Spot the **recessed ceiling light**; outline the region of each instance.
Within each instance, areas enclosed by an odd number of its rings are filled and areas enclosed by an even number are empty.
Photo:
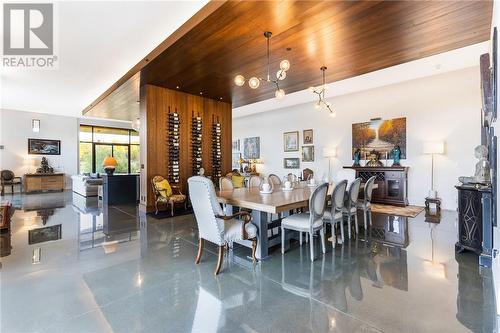
[[[176,86],[176,89],[180,89],[180,87],[178,86]]]
[[[202,91],[201,93],[200,91],[200,95],[203,95]]]
[[[218,99],[222,100],[224,98],[221,97]]]

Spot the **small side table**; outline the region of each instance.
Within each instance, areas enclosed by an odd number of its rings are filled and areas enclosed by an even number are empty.
[[[441,199],[439,198],[432,198],[426,197],[425,200],[425,206],[426,210],[428,210],[430,209],[430,205],[431,203],[436,205],[436,209],[439,211],[440,211]]]

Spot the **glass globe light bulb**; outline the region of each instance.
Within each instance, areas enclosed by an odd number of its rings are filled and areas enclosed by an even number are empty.
[[[285,91],[282,89],[278,89],[277,91],[276,89],[275,96],[278,99],[283,99],[285,96]]]
[[[280,67],[283,71],[287,71],[290,67],[290,63],[289,61],[285,59],[280,62]]]
[[[260,80],[256,77],[251,77],[248,82],[249,86],[253,89],[257,89],[258,88],[260,84]]]
[[[276,76],[278,80],[284,80],[286,77],[286,72],[283,70],[279,70],[278,72],[277,70]]]
[[[238,86],[243,86],[245,82],[245,80],[244,76],[240,75],[236,75],[234,79],[234,83]]]
[[[321,108],[321,102],[319,101],[315,103],[315,108],[316,110],[320,110]]]
[[[315,91],[315,87],[312,86],[308,88],[308,91],[312,93],[316,92]]]
[[[336,112],[330,112],[330,116],[331,118],[335,118],[336,116]]]

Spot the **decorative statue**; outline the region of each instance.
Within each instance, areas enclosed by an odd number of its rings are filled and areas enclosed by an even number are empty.
[[[376,150],[372,150],[369,155],[368,157],[369,161],[367,162],[366,166],[371,167],[378,167],[383,166],[382,162],[379,159],[379,154]]]
[[[459,181],[465,184],[479,184],[488,185],[491,183],[490,166],[488,159],[488,151],[487,147],[483,145],[479,145],[474,149],[474,153],[475,157],[479,160],[476,164],[475,169],[475,175],[472,177],[459,177]]]
[[[37,168],[36,173],[54,173],[54,172],[53,168],[49,166],[48,161],[46,158],[47,157],[42,157],[41,163],[39,168]]]
[[[401,153],[401,149],[399,145],[396,145],[393,149],[392,151],[393,155],[393,162],[392,166],[401,166],[400,161]]]
[[[353,166],[358,167],[360,166],[361,154],[361,150],[358,148],[357,147],[354,153],[354,161]]]

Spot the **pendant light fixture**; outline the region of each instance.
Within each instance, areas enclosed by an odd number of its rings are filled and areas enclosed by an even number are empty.
[[[318,96],[318,100],[315,104],[315,108],[318,110],[324,109],[330,112],[330,116],[333,118],[337,117],[336,116],[336,112],[332,109],[331,104],[325,100],[326,83],[325,72],[327,68],[326,66],[322,66],[320,69],[322,72],[322,85],[318,87],[309,87],[309,91],[312,93],[316,94]]]
[[[286,79],[286,73],[290,67],[290,63],[287,59],[280,61],[280,68],[276,74],[276,79],[271,79],[270,70],[270,39],[273,32],[267,31],[263,33],[267,41],[267,78],[262,78],[253,76],[248,80],[248,84],[251,89],[257,89],[260,85],[261,81],[270,83],[276,86],[275,96],[277,99],[281,99],[285,96],[285,92],[279,85],[279,81]],[[234,83],[238,86],[243,86],[245,83],[245,77],[242,75],[236,75],[234,79]]]

